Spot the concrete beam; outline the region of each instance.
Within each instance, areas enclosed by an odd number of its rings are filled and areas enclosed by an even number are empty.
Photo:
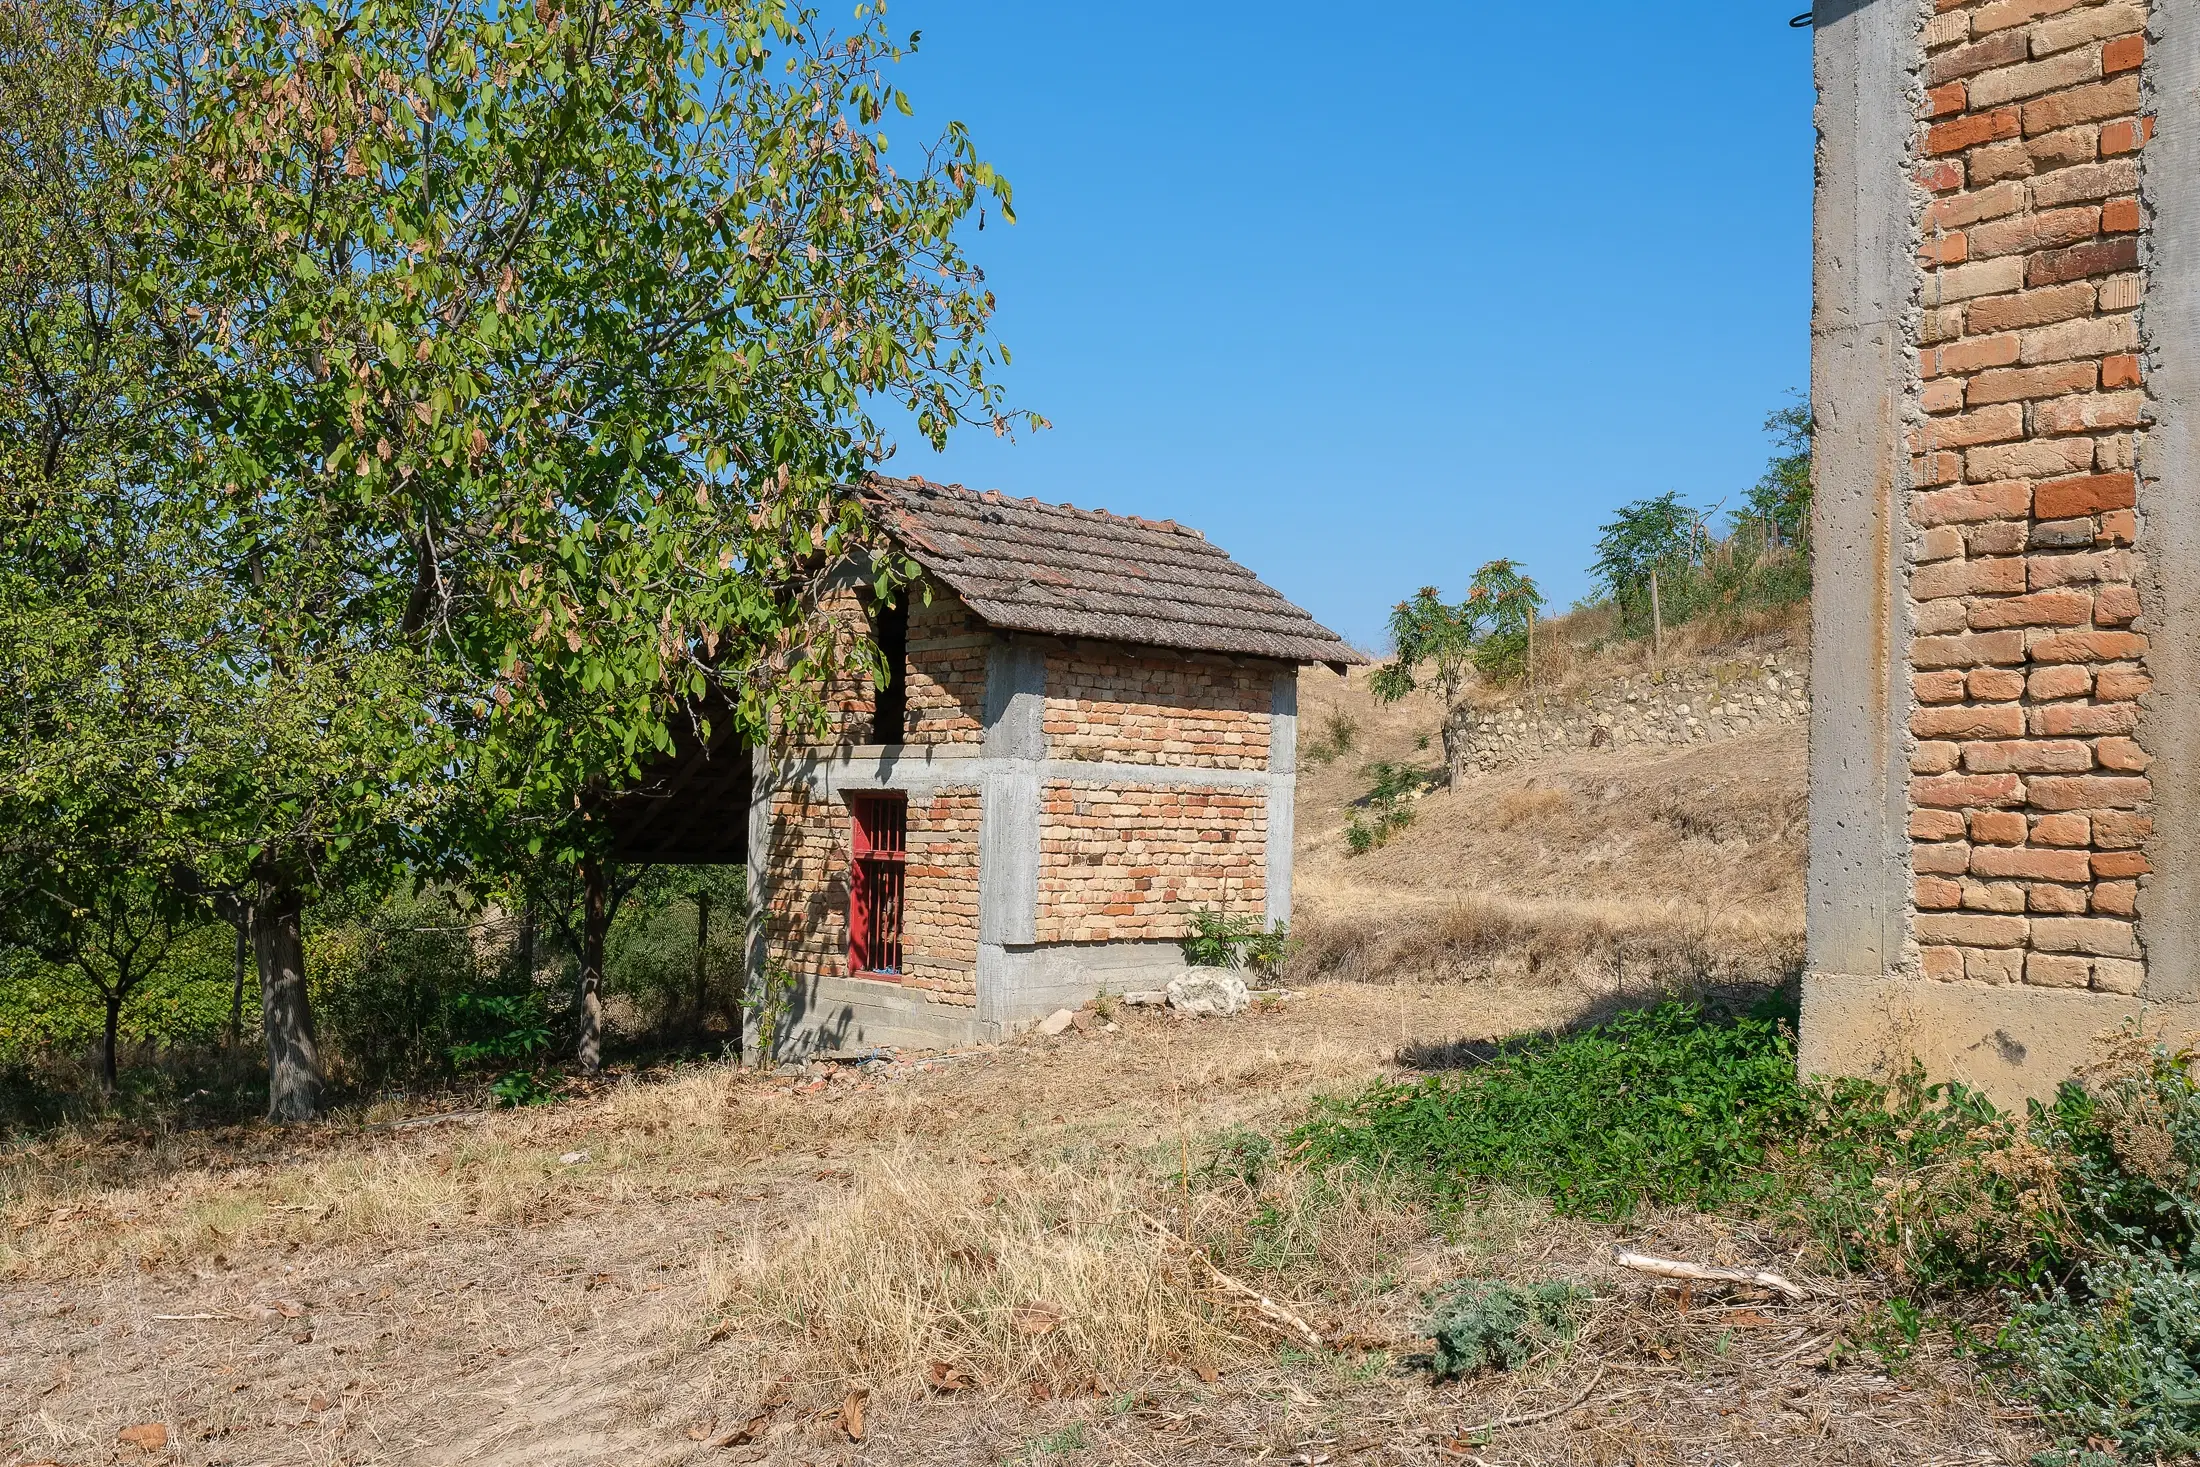
[[[1298,667],[1278,668],[1272,685],[1264,869],[1267,920],[1272,926],[1287,924],[1291,918],[1294,845]]]

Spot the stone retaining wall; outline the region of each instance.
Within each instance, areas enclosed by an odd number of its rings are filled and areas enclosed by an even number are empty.
[[[1808,658],[1798,650],[1784,650],[1749,661],[1736,661],[1669,673],[1660,680],[1645,674],[1616,680],[1581,700],[1545,699],[1540,706],[1525,696],[1494,708],[1464,708],[1455,715],[1466,727],[1469,766],[1488,773],[1569,751],[1601,747],[1681,746],[1713,741],[1775,724],[1805,720],[1809,711]]]

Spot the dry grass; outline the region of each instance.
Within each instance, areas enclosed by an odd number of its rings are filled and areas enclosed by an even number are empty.
[[[1153,1219],[1163,1197],[1151,1179],[1134,1173],[940,1164],[906,1148],[863,1167],[848,1192],[828,1198],[790,1239],[779,1229],[753,1229],[734,1249],[706,1252],[702,1264],[708,1303],[738,1328],[763,1368],[785,1368],[804,1386],[851,1381],[888,1400],[914,1400],[936,1379],[994,1391],[1042,1389],[1052,1395],[1146,1377],[1167,1363],[1240,1363],[1251,1346],[1203,1296],[1190,1262],[1166,1244]]]

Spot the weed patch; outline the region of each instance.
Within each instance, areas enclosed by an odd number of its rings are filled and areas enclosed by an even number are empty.
[[[1431,1298],[1430,1331],[1435,1347],[1429,1360],[1437,1381],[1470,1377],[1485,1370],[1516,1370],[1537,1356],[1574,1338],[1591,1297],[1587,1290],[1564,1280],[1518,1286],[1496,1280],[1466,1279]]]

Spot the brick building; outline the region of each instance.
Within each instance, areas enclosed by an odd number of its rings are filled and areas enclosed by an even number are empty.
[[[1812,400],[1818,418],[1809,952],[1803,1038],[1808,1069],[1885,1072],[1915,1057],[2004,1097],[2046,1093],[2083,1058],[2092,1035],[2145,1008],[2174,1031],[2200,1020],[2200,530],[2200,4],[2170,0],[1821,0],[1815,15],[1819,136]]]
[[[783,744],[754,758],[746,837],[751,892],[750,992],[781,994],[783,1050],[987,1040],[1099,991],[1158,987],[1183,967],[1176,941],[1201,907],[1280,923],[1289,919],[1297,680],[1301,666],[1361,662],[1360,655],[1189,528],[922,482],[879,479],[866,490],[878,520],[924,574],[895,607],[876,607],[853,575],[830,612],[865,621],[896,675],[839,693],[826,742]]]

